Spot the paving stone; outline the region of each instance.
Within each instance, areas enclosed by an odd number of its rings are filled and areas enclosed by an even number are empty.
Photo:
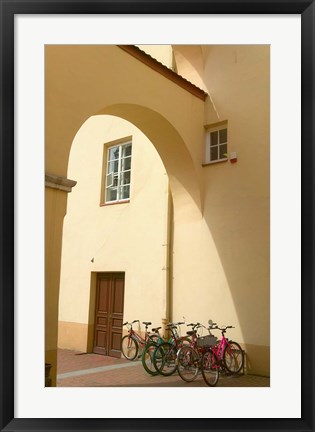
[[[169,377],[148,375],[143,368],[140,360],[130,362],[124,359],[119,359],[93,354],[87,354],[69,350],[58,350],[57,387],[160,387],[207,387],[200,373],[193,383],[187,383],[182,380],[177,373]],[[220,378],[217,387],[270,387],[270,378],[252,375],[225,376],[224,374],[220,374]]]

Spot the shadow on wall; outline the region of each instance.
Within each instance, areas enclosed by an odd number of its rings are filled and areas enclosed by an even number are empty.
[[[254,372],[269,375],[270,292],[270,266],[269,207],[269,198],[255,199],[236,199],[230,201],[226,207],[211,205],[211,212],[208,212],[205,219],[217,251],[233,301],[250,363],[259,364],[259,368]],[[261,358],[257,363],[255,358],[260,356]],[[252,364],[248,364],[249,370]]]
[[[258,192],[260,188],[258,174],[254,164],[247,170],[247,174],[243,179],[237,175],[242,160],[235,165],[225,164],[225,169],[234,170],[228,175],[235,180],[226,184],[224,192],[221,185],[215,187],[215,181],[220,183],[220,178],[212,179],[213,171],[223,168],[212,166],[203,179],[207,184],[204,199],[201,203],[201,183],[185,144],[175,129],[160,115],[146,108],[130,104],[120,104],[103,109],[101,114],[115,115],[131,122],[143,132],[154,145],[160,156],[169,176],[172,199],[173,216],[171,220],[171,251],[174,251],[174,233],[180,225],[187,229],[188,238],[192,239],[190,231],[194,229],[190,224],[190,220],[196,222],[201,230],[202,214],[208,230],[208,240],[213,242],[228,287],[229,295],[239,322],[240,330],[250,362],[261,365],[253,371],[266,375],[269,375],[269,331],[270,327],[269,258],[269,196],[264,196]],[[175,257],[170,253],[170,311],[174,310],[174,301],[173,285],[176,278],[176,262],[178,250],[175,244]],[[206,236],[195,239],[199,248],[207,253]],[[209,284],[208,288],[213,289],[212,282],[205,273],[200,289],[205,289],[205,281]],[[218,305],[218,318],[222,315],[220,308],[224,307],[224,299],[220,298],[213,303]],[[188,243],[186,251],[179,252],[186,256],[191,246]],[[247,180],[252,182],[248,190]],[[173,274],[173,260],[175,264],[175,273]],[[269,178],[269,171],[263,174]],[[223,296],[218,292],[218,297]],[[265,156],[267,160],[269,152]],[[207,272],[207,268],[201,270]],[[225,324],[237,324],[226,322]]]

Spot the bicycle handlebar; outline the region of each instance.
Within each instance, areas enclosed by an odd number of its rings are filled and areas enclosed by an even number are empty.
[[[125,321],[127,322],[123,323],[123,326],[128,325],[132,327],[132,323],[133,324],[137,322],[141,322],[139,320],[135,320],[131,322]]]
[[[188,326],[192,326],[194,328],[198,326],[202,326],[201,325],[198,321],[198,323],[191,323],[186,325]]]
[[[197,333],[197,329],[202,328],[204,328],[208,330],[209,330],[209,328],[207,329],[207,327],[202,324],[198,322],[199,323],[191,323],[186,326],[192,326],[192,332],[196,334]],[[189,333],[188,331],[187,334]]]
[[[236,327],[229,325],[231,326],[225,326],[219,327],[217,324],[216,327],[212,327],[211,329],[220,329],[218,330],[225,332],[227,329],[234,328]]]
[[[224,332],[228,329],[235,328],[235,327],[230,325],[228,326],[224,326],[220,327],[216,324],[218,323],[211,323],[213,324],[209,325],[208,330],[218,329],[219,330]],[[198,322],[196,323],[190,323],[186,325],[189,326],[193,327],[193,331],[194,330],[201,327],[206,328],[204,325]],[[185,322],[179,322],[175,323],[169,323],[167,324],[167,328],[172,329],[170,328],[175,328],[180,325],[185,324]],[[127,321],[123,323],[123,326],[128,325],[130,325],[132,328],[132,324],[139,322],[140,324],[140,321],[139,320],[135,320],[131,322],[127,322]],[[148,323],[143,323],[146,324],[150,324]]]
[[[175,326],[176,327],[180,325],[185,324],[185,322],[181,322],[173,323],[171,322],[167,324],[167,327],[171,326]]]

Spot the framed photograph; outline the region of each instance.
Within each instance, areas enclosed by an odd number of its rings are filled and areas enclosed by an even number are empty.
[[[40,1],[36,2],[0,0],[1,42],[1,356],[0,430],[249,430],[314,430],[313,258],[314,73],[314,5],[312,1],[246,2],[205,1],[201,2],[122,2]],[[148,336],[136,326],[135,345],[130,346],[130,321],[139,317],[143,330],[159,322],[165,340],[169,321],[201,322],[225,332],[224,324],[233,324],[221,349],[211,351],[217,359],[207,372],[206,357],[182,368],[179,353],[174,363],[181,377],[165,377],[156,364],[148,372],[144,358],[135,363]],[[241,373],[245,384],[231,385],[225,379]],[[202,342],[217,340],[202,333],[194,352],[202,352]],[[149,375],[143,380],[136,376],[140,362]],[[97,357],[94,363],[84,363],[91,352]],[[110,360],[106,365],[98,361],[104,354]],[[240,370],[232,369],[242,355]],[[126,384],[133,374],[137,384]],[[154,348],[154,356],[167,356]],[[76,360],[83,368],[71,368]],[[177,338],[176,330],[169,345]]]

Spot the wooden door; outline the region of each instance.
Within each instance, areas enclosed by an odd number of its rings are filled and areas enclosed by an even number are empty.
[[[100,273],[97,278],[95,324],[94,348],[92,352],[99,354],[120,358],[121,352],[121,346],[123,315],[124,293],[124,273]]]

